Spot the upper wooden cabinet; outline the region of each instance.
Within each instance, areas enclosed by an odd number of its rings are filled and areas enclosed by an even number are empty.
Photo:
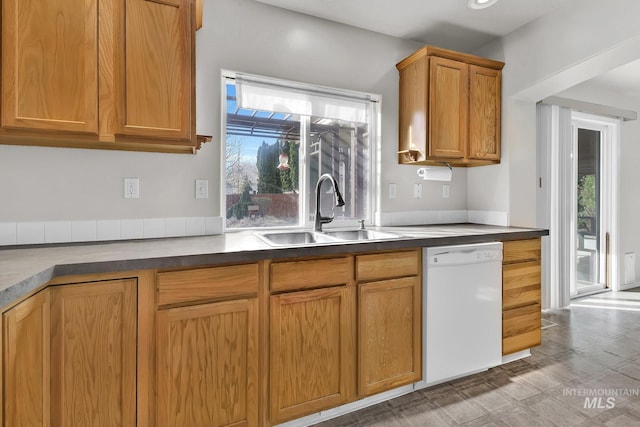
[[[200,142],[195,133],[195,48],[196,4],[202,0],[59,0],[23,2],[16,0],[2,0],[2,91],[0,143],[151,151],[194,152]]]
[[[437,164],[448,163],[454,166],[472,166],[499,163],[500,155],[501,68],[505,65],[500,62],[430,46],[425,46],[396,65],[400,73],[399,132],[399,164]]]
[[[122,55],[118,62],[121,67],[118,84],[118,126],[115,134],[144,137],[151,137],[190,143],[194,129],[192,104],[195,98],[193,91],[194,20],[191,11],[194,2],[188,0],[126,0],[125,5],[125,37],[121,39]]]
[[[96,18],[98,13],[97,0],[70,0],[38,1],[2,0],[2,127],[21,129],[36,129],[81,132],[98,135],[98,22]]]

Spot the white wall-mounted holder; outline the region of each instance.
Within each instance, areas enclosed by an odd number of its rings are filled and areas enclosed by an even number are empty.
[[[443,181],[452,181],[452,175],[453,169],[447,162],[446,167],[422,167],[417,170],[418,176],[424,180]]]

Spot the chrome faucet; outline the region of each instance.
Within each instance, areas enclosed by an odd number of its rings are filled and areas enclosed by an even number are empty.
[[[314,229],[315,231],[320,232],[322,231],[322,224],[324,224],[332,222],[334,218],[334,214],[333,211],[331,216],[327,217],[322,216],[320,210],[320,192],[322,183],[326,180],[329,180],[332,184],[336,203],[336,207],[340,207],[346,205],[339,190],[337,182],[333,176],[329,174],[323,174],[318,180],[316,187],[316,209]]]

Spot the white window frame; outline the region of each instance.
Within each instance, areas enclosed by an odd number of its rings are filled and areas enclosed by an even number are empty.
[[[307,191],[311,191],[309,183],[310,167],[307,154],[310,121],[308,116],[301,120],[301,134],[299,162],[299,170],[304,172],[299,175],[300,194],[299,211],[299,225],[258,228],[236,228],[228,229],[226,225],[226,169],[225,165],[227,116],[226,99],[226,85],[229,80],[235,80],[239,72],[222,69],[221,74],[221,104],[220,153],[220,211],[223,218],[223,232],[256,229],[289,229],[312,228],[314,224],[309,211]],[[369,217],[364,218],[367,225],[375,225],[375,220],[380,204],[379,191],[381,179],[380,177],[381,121],[382,100],[381,95],[370,93],[340,89],[281,79],[274,79],[285,85],[294,88],[358,97],[366,96],[370,98],[369,125],[369,164],[367,177],[369,197],[366,208]],[[359,226],[358,218],[347,220],[336,219],[332,223],[323,225],[323,229]]]

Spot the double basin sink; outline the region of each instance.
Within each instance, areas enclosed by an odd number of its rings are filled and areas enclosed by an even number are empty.
[[[284,246],[314,244],[348,242],[378,240],[393,239],[402,237],[400,235],[372,230],[359,230],[330,230],[322,232],[309,231],[303,230],[299,231],[279,232],[264,232],[256,233],[256,235],[268,244],[272,246]]]

